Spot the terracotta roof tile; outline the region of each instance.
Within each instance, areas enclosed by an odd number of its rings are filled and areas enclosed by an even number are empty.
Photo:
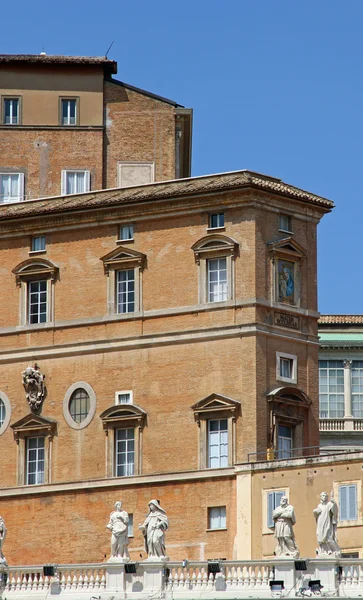
[[[321,315],[318,322],[320,324],[363,324],[363,315]]]
[[[34,200],[0,206],[0,221],[15,218],[90,208],[142,202],[224,191],[234,190],[252,187],[298,200],[318,205],[329,211],[334,207],[334,203],[327,199],[310,193],[285,183],[277,179],[249,171],[234,172],[162,182],[133,187],[102,190],[87,193]]]
[[[99,65],[105,67],[108,72],[117,73],[117,62],[104,57],[76,56],[52,55],[42,54],[32,55],[28,54],[14,55],[9,54],[1,55],[0,53],[0,63],[25,63],[58,64],[68,64],[91,65]]]

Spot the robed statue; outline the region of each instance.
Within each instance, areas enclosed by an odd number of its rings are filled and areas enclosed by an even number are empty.
[[[168,528],[168,519],[164,510],[159,504],[158,500],[151,500],[149,503],[149,512],[143,524],[138,525],[143,534],[145,541],[145,548],[148,555],[148,559],[153,560],[167,560],[165,546],[165,532]]]
[[[332,494],[330,500],[326,492],[322,492],[320,495],[320,502],[317,508],[313,511],[316,521],[317,527],[316,531],[318,544],[317,553],[318,556],[333,556],[338,557],[342,554],[338,545],[336,534],[338,518],[338,507]]]
[[[293,526],[296,522],[294,507],[288,503],[287,497],[283,496],[280,501],[280,506],[273,511],[272,515],[275,527],[274,535],[277,540],[277,544],[275,551],[276,556],[297,558],[299,555],[299,551],[295,541]]]

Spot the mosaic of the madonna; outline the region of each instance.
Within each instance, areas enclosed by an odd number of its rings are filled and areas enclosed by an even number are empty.
[[[278,301],[283,303],[290,304],[295,304],[295,263],[286,260],[278,259]]]

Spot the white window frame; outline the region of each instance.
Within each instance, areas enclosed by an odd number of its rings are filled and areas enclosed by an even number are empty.
[[[211,213],[208,216],[208,226],[207,231],[224,230],[225,228],[225,212],[223,211],[218,211]],[[212,219],[213,217],[217,217],[218,224],[222,215],[223,217],[223,225],[219,224],[215,226],[212,226]]]
[[[137,441],[134,427],[121,427],[116,429],[115,430],[115,437],[114,435],[115,444],[114,453],[115,451],[114,470],[114,476],[118,478],[121,477],[135,476],[136,450],[136,445]],[[118,439],[120,431],[132,432],[132,438],[126,438],[124,441],[126,442],[126,463],[119,463],[118,458],[119,454],[121,454],[118,450]],[[119,466],[125,466],[127,471],[123,474],[119,475],[117,472]],[[133,450],[127,450],[129,441],[133,441]],[[128,462],[127,457],[129,454],[133,454],[133,462]],[[131,464],[133,468],[129,468]]]
[[[294,425],[286,424],[282,422],[278,422],[277,425],[276,436],[277,442],[276,457],[277,459],[288,460],[293,458],[294,442],[294,429],[295,429]],[[279,434],[279,427],[286,427],[291,430],[291,436],[286,437]],[[288,449],[280,447],[280,440],[286,440],[290,441],[291,445]],[[282,456],[280,455],[287,452],[287,456]]]
[[[72,429],[79,430],[85,429],[89,425],[93,419],[96,411],[97,402],[95,393],[93,389],[87,382],[83,381],[77,381],[70,386],[67,391],[63,399],[63,416],[66,422]],[[86,418],[81,423],[77,423],[72,417],[70,413],[69,406],[70,400],[74,392],[79,388],[84,389],[89,397],[90,403],[90,407],[89,412]]]
[[[297,355],[290,354],[281,352],[276,352],[276,380],[285,382],[290,383],[297,384],[298,377],[297,374],[298,372]],[[281,359],[287,359],[292,361],[292,376],[289,378],[281,376],[280,372],[281,366]]]
[[[128,534],[127,534],[129,538],[132,537],[134,537],[133,518],[133,513],[128,513],[129,520],[128,523]]]
[[[133,391],[131,390],[123,390],[119,391],[116,391],[115,394],[115,405],[122,405],[133,404]],[[128,395],[129,397],[129,402],[119,402],[119,397],[122,395]]]
[[[262,519],[262,531],[263,535],[274,534],[274,526],[269,528],[269,495],[273,493],[281,493],[289,499],[290,489],[287,487],[280,487],[276,488],[270,488],[262,490],[262,512],[263,510]]]
[[[31,242],[31,248],[29,252],[29,254],[38,254],[45,253],[46,251],[46,236],[44,235],[36,235],[32,237]],[[39,244],[42,246],[45,246],[40,249],[33,249],[36,244],[36,240],[44,240],[44,243]]]
[[[362,503],[362,480],[352,480],[348,481],[333,481],[333,489],[335,501],[338,503],[338,521],[337,528],[348,527],[354,527],[363,525]],[[339,504],[340,496],[339,488],[342,486],[350,486],[355,484],[357,493],[356,494],[357,519],[353,520],[346,520],[342,521],[340,518],[340,508]]]
[[[3,112],[2,124],[5,125],[19,125],[20,123],[20,97],[12,96],[3,96],[2,108]],[[10,119],[8,123],[6,122],[5,105],[6,102],[11,102]],[[14,121],[13,108],[13,103],[16,102],[17,104],[17,117]]]
[[[286,233],[292,233],[292,226],[291,228],[292,223],[292,219],[290,215],[286,214],[279,214],[279,231]],[[283,219],[286,219],[288,227],[284,227]]]
[[[36,325],[43,324],[49,322],[49,288],[48,279],[35,279],[27,282],[27,323],[30,325]],[[38,305],[38,312],[32,314],[37,314],[39,319],[38,321],[31,322],[31,306]],[[41,291],[32,291],[32,286],[35,284],[40,284],[45,283],[45,290]],[[40,306],[45,303],[40,302],[40,295],[45,293],[46,295],[45,308],[45,312],[40,312]],[[45,319],[40,321],[40,315],[45,315]],[[37,302],[32,302],[32,300],[37,297],[38,298]]]
[[[134,241],[134,232],[135,228],[133,223],[124,223],[119,226],[117,243],[118,242],[129,242]],[[126,228],[132,233],[131,237],[123,237],[122,232],[122,228]]]
[[[344,366],[343,361],[330,359],[319,359],[319,415],[320,419],[340,419],[344,418],[345,412],[345,390],[346,386]],[[332,385],[338,386],[338,384],[331,381],[332,378],[331,371],[338,371],[342,371],[341,377],[343,381],[343,392],[331,392],[329,388]],[[331,412],[333,411],[331,397],[335,397],[339,396],[339,403],[341,415],[332,415]],[[327,371],[327,391],[322,391],[322,378],[321,371]],[[326,396],[323,401],[327,403],[327,411],[323,413],[322,410],[322,401],[321,396]],[[338,363],[342,363],[341,366],[330,366],[331,363]],[[336,408],[334,412],[338,412],[338,404],[335,400],[335,404]],[[322,363],[327,363],[327,366],[322,366]]]
[[[142,311],[142,273],[147,257],[143,254],[134,250],[129,247],[119,246],[116,250],[109,253],[100,259],[104,262],[104,269],[107,276],[107,306],[109,315],[116,315],[121,318],[128,318],[133,317]],[[134,312],[119,313],[117,303],[117,271],[126,271],[134,269],[135,282],[134,289]]]
[[[229,436],[228,417],[223,417],[221,418],[214,418],[208,419],[207,426],[207,449],[208,457],[207,455],[208,467],[210,469],[219,468],[223,468],[228,467],[229,463]],[[216,467],[211,465],[211,459],[217,457],[212,457],[210,450],[212,446],[210,433],[219,433],[219,443],[218,441],[219,454],[218,459],[219,463]],[[211,431],[210,428],[211,423],[216,421],[219,422],[226,421],[226,428],[222,430]],[[227,445],[227,454],[222,456],[221,449],[222,445]],[[226,444],[222,444],[221,437],[221,433],[226,434],[227,440]],[[221,464],[223,457],[225,462],[227,464]],[[217,444],[213,444],[214,447]]]
[[[26,438],[26,457],[25,480],[25,485],[40,485],[45,483],[46,471],[46,449],[45,436],[30,436]],[[29,472],[29,466],[31,462],[35,462],[28,459],[31,451],[36,451],[36,466],[40,462],[39,455],[39,450],[43,450],[43,460],[42,458],[43,466],[43,471],[39,470],[35,471],[36,476],[36,480],[34,483],[30,483],[29,480],[30,473]],[[29,442],[34,439],[39,440],[43,440],[43,446],[39,448],[29,448]],[[42,477],[38,477],[38,475],[42,475]],[[38,482],[38,478],[42,480]]]
[[[0,204],[6,204],[11,203],[20,202],[24,200],[24,173],[20,173],[6,172],[8,173],[0,172],[0,185],[2,177],[8,177],[17,176],[19,181],[18,182],[18,188],[19,192],[17,196],[6,196],[6,198],[11,198],[3,201],[0,195]],[[0,193],[1,191],[1,184],[0,186]]]
[[[191,246],[195,256],[195,260],[198,266],[198,278],[199,282],[198,295],[198,302],[203,305],[209,306],[232,300],[234,296],[234,264],[238,249],[238,245],[237,241],[222,234],[214,232],[207,235]],[[226,259],[227,283],[227,296],[226,300],[215,302],[209,302],[209,293],[208,284],[209,280],[208,271],[208,261],[215,259]]]
[[[60,124],[63,126],[69,126],[73,127],[77,125],[78,123],[78,109],[79,99],[77,98],[60,98]],[[71,122],[72,117],[70,115],[70,102],[74,102],[75,104],[75,112],[74,123]],[[66,122],[64,122],[63,113],[63,103],[64,103],[67,102],[68,104]]]
[[[208,507],[207,511],[207,515],[208,523],[207,531],[216,531],[227,530],[227,520],[226,505],[216,506]],[[212,518],[215,518],[219,519],[220,525],[219,527],[212,527]],[[219,514],[217,514],[213,517],[212,515],[212,511],[219,512]]]
[[[90,171],[81,169],[67,169],[61,171],[61,195],[74,195],[84,193],[88,193],[90,190]],[[81,192],[67,192],[67,178],[68,174],[84,174],[84,187],[85,189]]]
[[[229,287],[230,287],[228,272],[228,257],[217,257],[215,258],[208,258],[206,261],[207,275],[206,273],[207,283],[207,303],[226,302],[230,297]],[[218,269],[210,269],[212,261],[218,261]],[[218,274],[217,280],[214,282],[210,278],[212,272]],[[211,287],[212,283],[215,283],[217,286],[218,292],[211,292]],[[226,275],[226,279],[221,281],[220,277],[220,273],[225,271]],[[225,268],[222,269],[220,266],[220,261],[225,261]],[[219,291],[223,288],[223,285],[225,285],[225,291],[223,292]],[[218,299],[214,299],[213,295],[218,297]]]
[[[5,412],[5,416],[2,424],[0,424],[0,435],[2,435],[7,429],[9,425],[11,417],[11,405],[8,396],[2,391],[0,391],[0,399],[2,402],[4,406]]]
[[[115,303],[116,313],[121,315],[128,314],[134,314],[137,310],[137,276],[135,268],[132,267],[128,269],[120,269],[115,271]],[[123,282],[119,282],[122,273],[130,273],[133,272],[133,279],[127,279]],[[119,292],[119,283],[126,283],[126,291],[122,292]],[[119,296],[123,297],[121,296],[125,295],[126,301],[124,302],[119,302]],[[129,284],[133,282],[133,290],[129,291]],[[129,294],[133,294],[133,301],[129,301]],[[120,310],[118,309],[123,306],[126,306],[126,310]],[[133,310],[129,309],[133,306]]]

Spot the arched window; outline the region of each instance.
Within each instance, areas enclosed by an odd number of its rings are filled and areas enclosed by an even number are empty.
[[[4,392],[0,392],[0,435],[5,432],[9,424],[11,415],[11,407],[10,402],[8,398]]]
[[[13,272],[16,277],[16,283],[20,287],[21,317],[21,325],[34,325],[49,322],[53,320],[52,308],[53,304],[54,285],[58,272],[58,267],[49,261],[45,259],[38,260],[34,259],[29,259],[16,266]]]

